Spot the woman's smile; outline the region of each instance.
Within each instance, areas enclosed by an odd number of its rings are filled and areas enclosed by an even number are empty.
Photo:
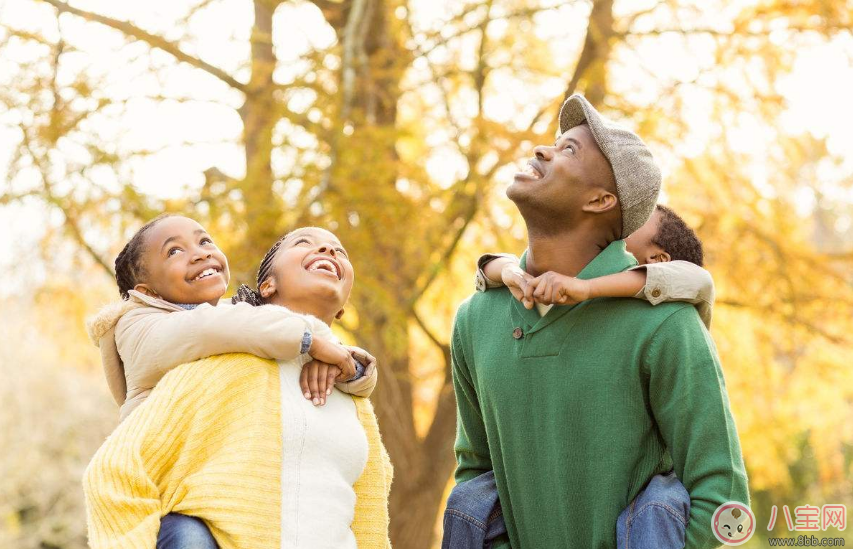
[[[304,266],[306,270],[312,273],[317,273],[322,275],[336,278],[338,280],[342,280],[342,270],[339,264],[334,260],[328,257],[316,257]]]

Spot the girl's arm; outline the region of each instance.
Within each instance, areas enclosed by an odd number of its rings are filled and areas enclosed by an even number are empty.
[[[303,343],[308,332],[313,343],[314,329],[308,317],[294,313],[283,307],[272,305],[255,307],[245,303],[214,307],[204,303],[191,311],[165,312],[148,307],[132,310],[123,316],[116,329],[116,342],[123,361],[129,390],[151,388],[170,370],[178,365],[214,355],[235,352],[245,352],[262,358],[288,360],[295,358],[304,352]]]
[[[358,372],[356,376],[345,377],[339,368],[317,360],[312,360],[304,365],[300,374],[300,386],[304,396],[318,406],[324,406],[327,397],[335,385],[342,392],[356,396],[369,397],[375,388],[378,376],[376,374],[376,359],[368,352],[358,347],[350,346],[343,346],[357,362]]]
[[[352,354],[364,367],[363,375],[357,379],[346,381],[336,383],[336,387],[343,392],[361,397],[369,397],[372,393],[376,386],[378,378],[378,373],[376,367],[377,361],[375,357],[363,349],[353,346],[345,346]]]

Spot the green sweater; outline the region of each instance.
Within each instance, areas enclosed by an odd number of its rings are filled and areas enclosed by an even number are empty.
[[[674,469],[692,498],[686,548],[710,548],[719,545],[711,531],[711,515],[720,504],[733,500],[748,504],[747,478],[716,348],[693,306],[680,303],[651,304],[637,299],[595,299],[573,306],[556,306],[544,316],[523,307],[505,288],[472,295],[458,309],[452,335],[453,374],[458,410],[456,482],[467,480],[493,469],[513,549],[616,548],[616,517],[656,474]],[[582,270],[579,277],[586,279],[622,271],[637,263],[620,240],[611,244]]]

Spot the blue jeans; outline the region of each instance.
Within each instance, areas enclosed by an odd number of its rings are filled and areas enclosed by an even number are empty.
[[[156,549],[218,549],[218,545],[204,522],[196,517],[174,513],[170,513],[161,519],[161,523],[157,541]]]
[[[617,518],[617,549],[659,548],[664,549],[673,548],[682,549],[685,545],[685,533],[688,521],[690,508],[690,496],[674,472],[654,476],[649,483]]]
[[[496,549],[500,547],[510,547],[506,529],[499,500],[493,470],[467,481],[457,484],[449,495],[443,521],[444,533],[440,549]]]
[[[654,476],[647,486],[618,517],[616,527],[617,549],[682,549],[685,544],[685,531],[689,515],[690,501],[689,495],[674,472]],[[441,549],[487,549],[510,548],[496,487],[494,473],[490,471],[454,487],[449,497],[443,520],[444,530]]]

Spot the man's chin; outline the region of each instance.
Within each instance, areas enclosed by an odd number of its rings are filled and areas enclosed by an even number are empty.
[[[508,186],[505,192],[507,197],[518,205],[520,201],[521,203],[529,199],[529,189],[525,188],[525,183],[521,182],[516,179]]]

